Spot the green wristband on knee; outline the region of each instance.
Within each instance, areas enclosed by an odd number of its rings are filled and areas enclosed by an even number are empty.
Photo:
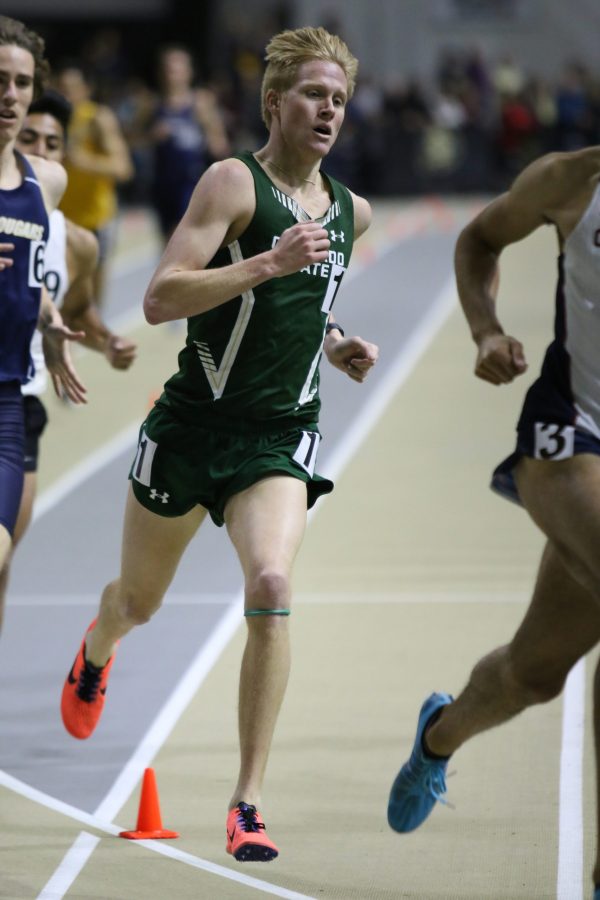
[[[244,617],[259,616],[269,615],[284,616],[290,616],[290,609],[251,609],[244,611]]]

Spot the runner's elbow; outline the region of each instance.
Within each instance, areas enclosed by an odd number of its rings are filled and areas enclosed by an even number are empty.
[[[166,322],[168,319],[164,305],[155,292],[148,291],[144,297],[143,306],[144,316],[149,325],[157,325]]]

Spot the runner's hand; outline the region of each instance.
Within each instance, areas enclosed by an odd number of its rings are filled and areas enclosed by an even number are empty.
[[[514,378],[524,373],[527,369],[528,365],[526,361],[522,344],[514,338],[508,335],[496,333],[485,337],[480,341],[475,368],[475,375],[483,380],[495,385],[506,384],[512,382]]]
[[[377,362],[379,351],[377,345],[368,342],[359,337],[343,338],[337,338],[331,333],[324,339],[324,351],[329,362],[335,367],[347,374],[352,380],[361,383],[365,380],[370,370]]]
[[[305,266],[326,261],[328,257],[330,243],[327,231],[316,222],[303,222],[294,225],[284,231],[273,248],[272,252],[277,262],[280,277],[297,272]]]
[[[65,396],[75,404],[83,404],[87,402],[86,394],[87,390],[80,380],[73,366],[70,355],[69,346],[69,341],[79,341],[85,336],[85,332],[72,332],[65,324],[46,324],[42,334],[43,349],[46,365],[51,377],[55,392],[60,397]]]
[[[112,368],[123,371],[129,369],[135,359],[137,350],[137,345],[133,342],[117,335],[110,335],[107,340],[104,352],[107,359]]]

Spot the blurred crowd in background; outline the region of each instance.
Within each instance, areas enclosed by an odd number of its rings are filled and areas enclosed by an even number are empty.
[[[498,193],[534,157],[552,150],[573,150],[600,141],[600,78],[577,61],[558,63],[554,80],[543,79],[508,57],[490,59],[477,47],[441,49],[436,66],[427,82],[408,78],[381,84],[360,71],[356,92],[348,106],[345,127],[324,168],[359,193],[369,197],[431,193]],[[233,32],[220,35],[218,48],[185,46],[185,35],[180,36],[175,47],[171,41],[157,42],[150,52],[132,54],[132,41],[142,40],[115,27],[97,27],[78,47],[77,58],[68,63],[79,66],[89,81],[91,97],[113,110],[131,154],[134,175],[118,186],[123,204],[156,204],[158,193],[170,190],[164,169],[173,166],[175,140],[183,152],[188,178],[195,179],[210,161],[241,149],[257,149],[265,140],[259,100],[265,43],[282,23],[274,22],[248,36]],[[184,124],[169,113],[186,105],[194,110]],[[64,64],[49,41],[50,59],[56,72]]]

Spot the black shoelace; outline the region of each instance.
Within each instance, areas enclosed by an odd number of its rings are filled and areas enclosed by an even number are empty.
[[[265,828],[264,823],[258,822],[257,823],[256,816],[257,811],[255,806],[242,803],[240,803],[238,807],[238,821],[245,832],[255,832]]]
[[[80,674],[76,691],[77,695],[82,702],[91,703],[96,699],[99,690],[102,673],[102,668],[92,667],[89,663],[85,662]]]

